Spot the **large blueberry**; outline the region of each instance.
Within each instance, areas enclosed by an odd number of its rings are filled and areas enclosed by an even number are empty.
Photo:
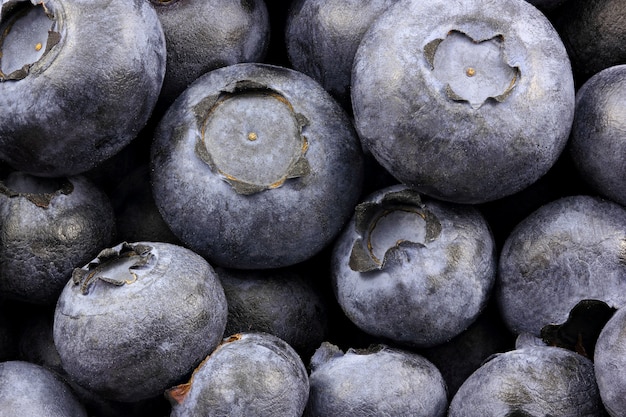
[[[305,274],[294,268],[286,268],[275,270],[240,270],[216,268],[226,296],[229,314],[225,332],[225,336],[248,331],[265,332],[276,336],[288,343],[303,357],[309,357],[326,337],[328,332],[328,308],[322,295]]]
[[[465,381],[451,401],[448,413],[449,417],[599,417],[604,415],[597,384],[595,379],[593,361],[567,349],[531,343],[521,343],[516,349],[495,355],[487,361]]]
[[[74,268],[85,264],[112,241],[115,227],[114,213],[109,199],[104,192],[81,175],[58,179],[37,177],[20,172],[12,172],[0,182],[0,211],[3,217],[0,223],[0,294],[9,298],[39,304],[54,305],[63,288],[71,277]]]
[[[518,224],[506,240],[500,254],[498,274],[495,294],[503,318],[510,329],[517,334],[527,332],[538,336],[545,325],[565,323],[571,310],[582,300],[593,299],[605,302],[611,307],[617,308],[626,304],[626,268],[625,257],[626,227],[626,210],[616,203],[596,197],[584,195],[577,195],[561,198],[546,204],[531,214]]]
[[[445,417],[448,404],[446,386],[441,373],[433,364],[418,354],[384,345],[377,345],[365,350],[350,349],[344,353],[332,344],[323,343],[311,360],[310,393],[304,416],[309,417],[393,416],[400,417]]]
[[[285,32],[286,47],[289,61],[293,68],[312,77],[343,104],[349,107],[352,64],[357,48],[365,31],[379,15],[397,0],[299,0],[293,2],[288,11]]]
[[[603,70],[592,76],[577,92],[575,114],[569,145],[571,157],[582,178],[588,183],[593,190],[606,197],[621,204],[626,206],[626,166],[623,161],[626,150],[625,130],[626,126],[626,110],[623,105],[626,99],[626,65],[617,65]]]
[[[415,191],[403,185],[394,185],[375,192],[356,207],[354,217],[337,240],[332,254],[332,279],[337,300],[348,318],[367,333],[405,344],[427,347],[446,342],[463,331],[475,320],[486,304],[495,280],[497,262],[494,242],[488,225],[480,213],[472,207],[423,198]]]
[[[148,120],[158,97],[164,77],[166,50],[164,35],[154,8],[146,0],[119,0],[103,1],[81,0],[8,0],[0,3],[0,157],[18,170],[45,176],[66,176],[85,172],[119,151],[133,139]]]
[[[68,385],[53,372],[39,365],[23,361],[12,361],[0,362],[0,415],[8,417],[21,416],[87,417],[87,412]]]
[[[65,371],[76,383],[106,398],[119,401],[134,402],[162,394],[165,389],[185,378],[221,341],[226,324],[227,308],[223,290],[213,269],[203,258],[186,248],[162,242],[140,242],[131,244],[125,243],[103,250],[93,261],[81,268],[76,268],[71,279],[59,297],[54,316],[53,338]]]
[[[495,2],[484,0],[465,1],[462,6],[445,0],[428,1],[402,0],[393,5],[368,28],[356,53],[352,76],[352,101],[357,131],[364,144],[381,164],[400,181],[426,194],[445,200],[466,203],[476,203],[494,200],[519,191],[536,181],[554,164],[567,142],[574,113],[575,90],[569,60],[560,38],[544,14],[525,0],[508,0]]]
[[[626,377],[623,370],[626,368],[626,308],[621,308],[616,312],[606,324],[599,335],[595,348],[594,365],[595,363],[595,374],[603,404],[608,412],[613,417],[623,416],[626,415]]]
[[[359,198],[363,176],[363,159],[361,147],[350,120],[342,109],[322,87],[306,75],[289,69],[263,64],[242,63],[211,71],[198,79],[175,101],[159,124],[152,147],[152,178],[154,198],[165,221],[182,242],[217,265],[234,268],[274,268],[291,265],[306,260],[328,245],[345,224]]]
[[[229,416],[234,417],[300,417],[305,407],[309,391],[309,381],[305,366],[293,348],[278,337],[266,333],[246,332],[229,337],[195,370],[189,382],[175,387],[166,392],[172,403],[172,417],[200,416],[211,417]]]
[[[243,62],[262,62],[269,45],[270,25],[268,12],[264,0],[150,0],[154,6],[164,31],[167,48],[167,66],[159,103],[164,106],[169,105],[194,80],[208,71],[221,67]]]

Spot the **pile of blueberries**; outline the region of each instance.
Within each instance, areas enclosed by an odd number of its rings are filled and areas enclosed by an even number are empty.
[[[626,47],[626,0],[609,0],[0,0],[0,416],[179,417],[193,416],[292,417],[467,417],[626,416]]]

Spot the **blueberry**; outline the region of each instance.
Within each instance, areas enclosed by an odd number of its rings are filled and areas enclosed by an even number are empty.
[[[4,416],[43,416],[66,417],[88,417],[84,407],[78,400],[70,387],[51,371],[39,365],[23,361],[10,361],[0,362],[0,385],[2,389],[0,393],[0,414]]]
[[[554,164],[567,142],[574,113],[575,97],[573,78],[567,53],[557,33],[544,14],[525,0],[508,0],[495,3],[475,0],[463,3],[463,8],[443,0],[431,1],[403,0],[389,7],[367,30],[357,50],[353,67],[351,96],[357,130],[362,141],[380,163],[397,179],[425,194],[444,200],[462,203],[479,203],[495,200],[522,190],[539,179]]]
[[[626,167],[623,163],[622,155],[626,154],[626,144],[624,144],[624,127],[626,123],[626,113],[623,109],[623,103],[626,96],[626,65],[617,65],[603,70],[595,74],[578,90],[577,95],[575,114],[569,146],[571,157],[584,180],[588,182],[591,188],[603,196],[626,206]]]
[[[366,350],[349,349],[345,354],[332,344],[323,343],[311,360],[310,393],[304,417],[396,416],[401,417],[445,417],[448,403],[445,383],[438,369],[426,359],[418,354],[384,345],[378,345]]]
[[[611,417],[623,416],[626,412],[626,379],[624,376],[623,370],[626,365],[626,308],[620,308],[614,314],[602,330],[597,340],[594,359],[595,367],[595,374],[603,404]]]
[[[98,257],[83,267],[75,269],[71,279],[59,297],[54,316],[53,338],[64,369],[74,382],[107,399],[125,402],[135,402],[161,395],[165,389],[185,378],[220,342],[226,325],[227,309],[224,292],[212,267],[203,258],[186,248],[162,242],[140,242],[131,244],[124,243],[103,250]]]
[[[624,261],[624,242],[626,238],[626,209],[611,201],[586,195],[575,195],[561,198],[546,204],[532,213],[516,226],[504,243],[500,256],[495,295],[503,318],[508,327],[516,334],[527,332],[538,336],[545,325],[564,323],[574,306],[582,300],[593,299],[607,303],[611,307],[618,308],[626,303],[626,265]]]
[[[269,44],[270,28],[269,15],[264,0],[150,0],[154,6],[164,31],[167,48],[167,64],[159,104],[166,108],[182,93],[191,82],[208,71],[221,67],[243,62],[261,62],[265,56]]]
[[[285,68],[263,64],[242,63],[214,70],[197,79],[172,105],[158,126],[152,148],[152,180],[154,197],[162,216],[174,234],[186,245],[218,266],[242,269],[262,269],[289,266],[306,260],[331,243],[346,222],[359,198],[363,175],[363,156],[358,138],[347,115],[321,86],[304,74]]]
[[[316,80],[341,103],[349,107],[352,64],[358,46],[364,33],[374,20],[396,0],[299,0],[293,2],[287,14],[285,38],[289,62],[293,68],[310,76]]]
[[[171,417],[196,416],[216,417],[220,416],[241,417],[292,417],[301,416],[307,401],[309,390],[309,381],[305,366],[294,350],[283,340],[267,333],[249,332],[234,335],[228,338],[196,369],[188,383],[176,386],[166,392],[172,403],[172,412]]]
[[[44,1],[10,0],[1,2],[0,11],[0,109],[0,156],[17,170],[44,176],[56,177],[74,175],[87,171],[119,151],[130,142],[147,122],[160,92],[165,71],[166,46],[162,29],[153,7],[144,0],[117,0],[102,2],[79,0],[50,0]]]
[[[328,310],[326,301],[309,276],[294,268],[284,268],[277,270],[240,270],[215,268],[225,293],[229,312],[225,336],[248,331],[263,332],[272,334],[287,342],[303,357],[309,357],[328,335]]]
[[[615,65],[626,64],[626,50],[622,47],[626,39],[626,29],[623,24],[623,20],[626,15],[626,4],[621,0],[568,0],[555,14],[552,21],[562,40],[570,57],[577,85],[580,86],[596,73],[604,69]]]
[[[429,199],[422,199],[419,193],[403,185],[394,185],[375,192],[355,208],[355,214],[336,242],[332,258],[332,279],[337,300],[345,313],[354,323],[367,333],[412,346],[428,347],[443,343],[458,335],[474,321],[485,306],[490,295],[495,279],[497,261],[494,242],[488,225],[480,213],[472,207]]]
[[[19,172],[12,172],[0,182],[0,210],[3,214],[3,220],[0,226],[0,241],[2,248],[0,252],[0,293],[5,297],[36,304],[54,305],[59,295],[71,276],[73,269],[89,261],[104,247],[110,244],[114,236],[115,224],[114,212],[107,195],[83,176],[74,176],[66,178],[42,178]]]
[[[519,345],[516,349],[495,355],[487,361],[465,381],[451,401],[448,413],[448,417],[503,417],[564,417],[603,416],[603,410],[594,374],[594,365],[590,359],[566,349],[531,343]]]

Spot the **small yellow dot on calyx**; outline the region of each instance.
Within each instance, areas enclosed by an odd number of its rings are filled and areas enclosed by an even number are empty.
[[[43,43],[37,43],[35,46],[35,50],[38,51],[40,51],[41,50],[43,45],[41,44]]]
[[[249,141],[254,141],[258,139],[258,135],[254,132],[250,132],[247,137]]]
[[[466,70],[466,74],[468,77],[472,77],[476,74],[476,70],[474,68],[470,67],[469,66]]]

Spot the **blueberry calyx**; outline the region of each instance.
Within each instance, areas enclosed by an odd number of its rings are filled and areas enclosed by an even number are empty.
[[[24,198],[37,206],[41,208],[47,209],[55,197],[61,195],[68,195],[73,192],[74,186],[69,179],[57,179],[37,177],[24,173],[18,172],[14,172],[8,175],[6,179],[0,182],[0,193],[10,198],[15,198],[19,197]]]
[[[445,38],[438,38],[426,44],[423,51],[435,77],[445,84],[444,91],[446,97],[454,101],[467,102],[474,109],[480,108],[487,100],[492,99],[498,102],[503,102],[511,93],[520,78],[520,69],[508,64],[504,49],[504,38],[501,34],[475,39],[460,30],[450,30]]]
[[[14,0],[5,2],[0,7],[0,82],[21,80],[29,75],[32,66],[41,61],[61,39],[60,24],[53,14],[43,1]]]
[[[540,336],[547,345],[561,347],[578,353],[592,360],[593,360],[596,342],[601,332],[605,325],[617,310],[606,303],[599,300],[587,299],[589,300],[582,300],[573,307],[569,314],[568,318],[564,323],[556,325],[547,325],[542,328],[540,332]]]
[[[383,270],[401,264],[409,251],[413,249],[417,249],[434,240],[441,234],[442,225],[434,214],[425,208],[418,193],[411,190],[402,190],[385,194],[380,202],[367,202],[359,204],[355,209],[355,230],[359,237],[354,242],[350,256],[349,265],[352,270],[358,272],[368,272],[376,270]],[[410,237],[396,239],[395,234],[388,238],[387,217],[393,225],[396,220],[405,222],[406,228],[394,228],[395,233],[399,232],[412,235]]]
[[[123,242],[115,247],[103,249],[97,256],[97,257],[84,267],[74,269],[72,275],[72,281],[74,285],[80,285],[80,290],[83,295],[87,295],[92,287],[98,280],[116,286],[121,286],[127,284],[131,284],[138,279],[137,271],[153,266],[156,257],[151,246],[144,244],[131,244]]]
[[[297,112],[287,98],[278,91],[257,82],[242,80],[225,87],[219,94],[207,96],[193,109],[201,132],[195,148],[196,154],[203,161],[239,194],[247,195],[280,187],[289,179],[302,177],[310,173],[310,165],[306,157],[309,144],[307,139],[303,134],[303,129],[310,123],[305,116]]]

